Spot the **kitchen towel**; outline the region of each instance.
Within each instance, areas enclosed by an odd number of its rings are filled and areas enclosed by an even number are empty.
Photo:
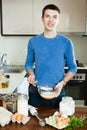
[[[29,87],[29,82],[27,81],[27,77],[25,75],[24,77],[16,88],[15,91],[17,93],[26,94],[29,98],[29,91],[28,93],[29,89],[28,91]]]

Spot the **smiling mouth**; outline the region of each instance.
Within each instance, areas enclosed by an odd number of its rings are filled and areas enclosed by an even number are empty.
[[[46,24],[50,27],[53,27],[55,25],[51,23]]]

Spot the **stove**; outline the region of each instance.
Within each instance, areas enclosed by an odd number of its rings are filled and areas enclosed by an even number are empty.
[[[74,80],[79,81],[79,82],[87,80],[86,79],[86,74],[84,73],[79,73],[75,74],[75,76],[71,79]]]
[[[76,60],[77,66],[77,72],[73,78],[68,82],[65,88],[66,94],[69,96],[73,97],[73,98],[76,102],[77,105],[82,104],[82,106],[87,106],[87,68],[86,70],[84,64],[77,61]],[[65,70],[65,74],[67,71],[67,67]]]
[[[86,80],[86,73],[85,72],[81,72],[79,71],[85,67],[83,63],[78,62],[78,60],[76,60],[77,66],[77,72],[73,78],[72,79],[72,80],[76,80],[80,81],[78,80],[82,81]],[[65,68],[65,73],[66,73],[68,68]],[[67,67],[67,64],[64,66]]]
[[[83,63],[80,63],[76,61],[77,65],[77,73],[75,75],[72,80],[77,80],[81,82],[81,81],[85,81],[86,79],[86,73],[79,70],[79,67],[82,67],[80,69],[85,67]]]

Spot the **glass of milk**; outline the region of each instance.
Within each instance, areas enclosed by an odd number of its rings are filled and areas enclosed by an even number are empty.
[[[17,112],[20,114],[25,114],[23,115],[28,116],[28,96],[25,94],[20,94],[18,95],[17,106]]]

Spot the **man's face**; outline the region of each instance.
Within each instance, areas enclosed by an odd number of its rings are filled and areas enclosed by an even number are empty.
[[[42,20],[44,25],[45,30],[50,31],[56,30],[57,24],[58,26],[59,19],[59,15],[58,11],[49,9],[48,8],[45,12],[43,18],[42,16]]]

